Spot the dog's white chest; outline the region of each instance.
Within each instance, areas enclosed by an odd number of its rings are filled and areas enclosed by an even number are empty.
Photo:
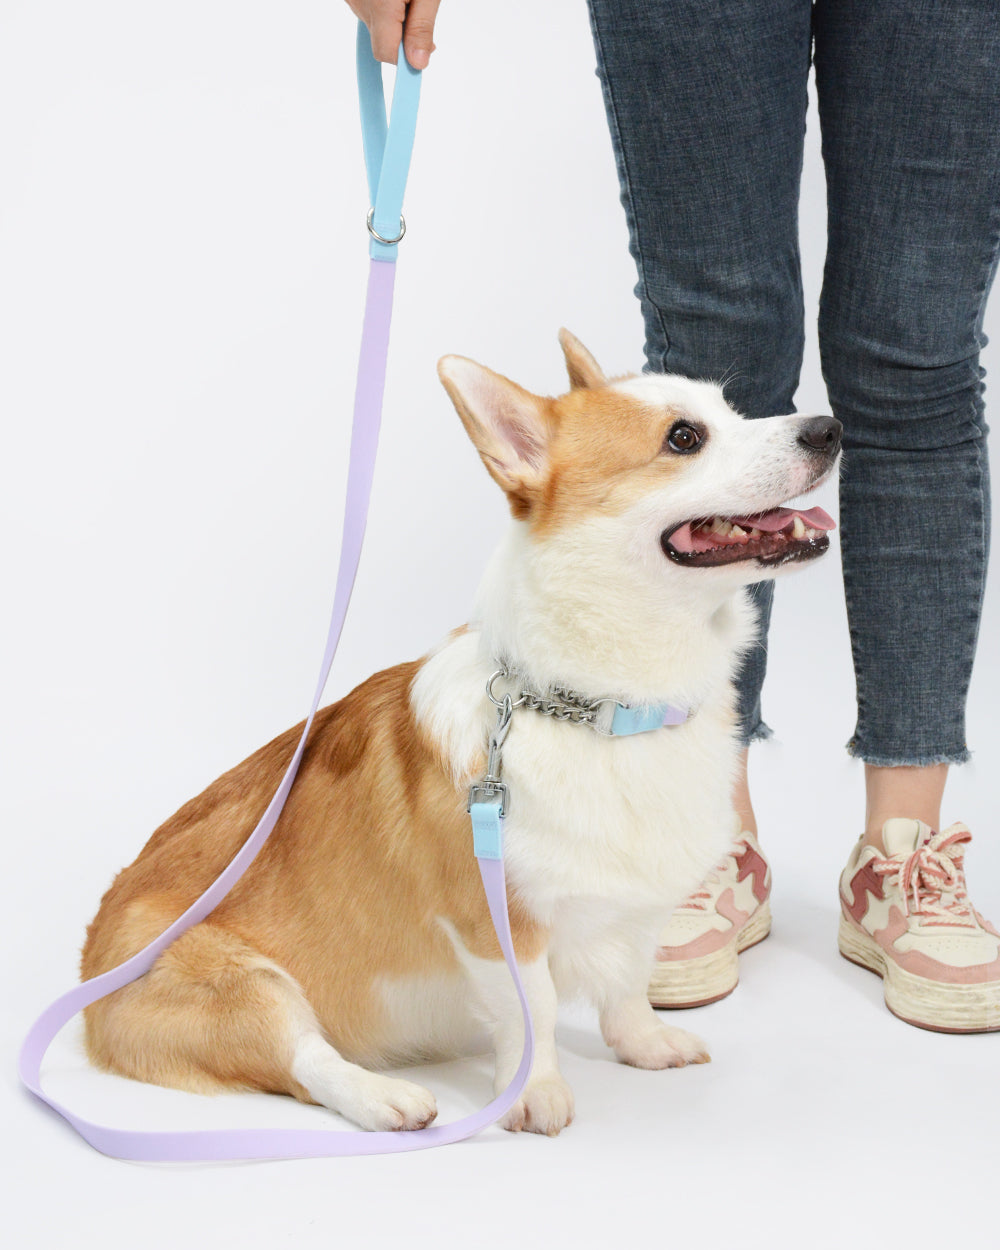
[[[510,880],[541,918],[566,897],[594,896],[624,906],[672,908],[694,889],[723,851],[732,834],[730,790],[734,748],[730,735],[708,711],[687,725],[621,739],[602,738],[586,727],[548,722],[527,711],[515,721],[505,752],[504,769],[510,795],[510,812],[504,832]]]

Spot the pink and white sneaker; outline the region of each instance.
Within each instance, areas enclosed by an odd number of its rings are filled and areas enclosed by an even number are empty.
[[[982,1032],[1000,1029],[1000,933],[973,908],[967,895],[962,859],[972,833],[959,822],[937,834],[921,821],[896,818],[885,823],[882,833],[885,854],[859,841],[840,880],[842,915],[839,932],[840,954],[883,977],[885,1001],[891,1011],[906,1022],[928,1029],[947,1032]]]
[[[769,902],[771,875],[756,838],[749,832],[740,833],[730,854],[710,874],[701,887],[676,910],[661,935],[648,990],[649,1002],[656,1008],[689,1008],[705,1005],[727,996],[738,985],[738,953],[763,940],[770,933],[771,917]]]

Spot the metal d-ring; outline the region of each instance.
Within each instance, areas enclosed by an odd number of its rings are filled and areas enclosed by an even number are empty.
[[[373,226],[375,210],[373,206],[367,214],[366,223],[368,231],[373,238],[380,243],[391,246],[399,242],[405,236],[406,230],[405,218],[400,213],[400,233],[394,238],[385,238],[376,232]]]

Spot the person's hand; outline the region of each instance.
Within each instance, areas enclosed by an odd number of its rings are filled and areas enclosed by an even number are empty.
[[[377,60],[396,65],[401,38],[403,43],[407,60],[414,69],[421,70],[426,68],[434,48],[433,31],[440,0],[345,0],[353,12],[366,24],[370,33],[374,55]]]

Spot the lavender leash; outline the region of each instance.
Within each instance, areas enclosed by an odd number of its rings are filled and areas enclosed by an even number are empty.
[[[62,995],[45,1010],[28,1031],[19,1056],[18,1073],[27,1089],[68,1121],[87,1142],[105,1154],[133,1161],[208,1161],[318,1157],[396,1153],[449,1144],[474,1135],[500,1118],[518,1099],[531,1072],[534,1044],[530,1010],[518,970],[510,931],[503,861],[491,854],[477,855],[487,901],[503,955],[514,982],[524,1021],[525,1041],[520,1065],[508,1088],[477,1113],[454,1122],[411,1132],[342,1132],[331,1129],[286,1129],[171,1131],[123,1130],[92,1122],[74,1113],[42,1089],[41,1064],[57,1033],[83,1008],[143,976],[176,938],[208,916],[247,870],[275,826],[294,782],[340,639],[360,559],[372,486],[384,392],[395,269],[395,244],[374,235],[355,398],[341,554],[329,630],[312,705],[296,750],[277,790],[261,820],[225,870],[170,928],[128,961]],[[359,23],[358,57],[363,119],[376,118],[374,128],[365,121],[365,152],[373,191],[383,182],[391,190],[372,196],[380,206],[377,223],[398,220],[416,117],[419,77],[400,56],[390,127],[386,129],[381,77],[365,27]]]

